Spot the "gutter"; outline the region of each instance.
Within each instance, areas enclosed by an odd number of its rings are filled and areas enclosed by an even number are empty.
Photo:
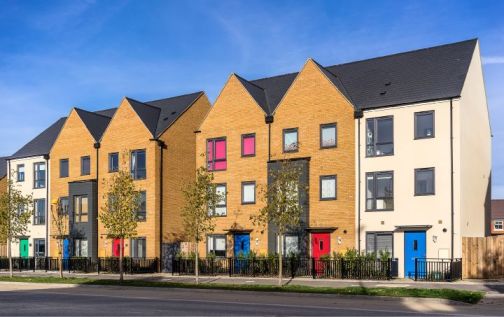
[[[273,115],[267,115],[265,118],[265,123],[268,124],[268,162],[272,161],[271,160],[271,123],[275,122],[274,121],[274,119]]]
[[[163,257],[163,169],[164,165],[163,163],[164,159],[163,150],[167,148],[167,147],[164,141],[156,138],[150,140],[155,141],[159,147],[160,151],[160,159],[159,182],[159,200],[160,204],[159,211],[159,255],[158,268],[158,272],[161,272],[163,267],[162,263]]]
[[[361,157],[360,153],[361,145],[361,119],[363,116],[363,111],[359,110],[354,112],[354,116],[357,120],[358,127],[357,136],[357,174],[358,178],[357,185],[357,217],[358,247],[358,251],[360,255],[361,249]]]
[[[45,250],[45,255],[47,258],[50,245],[49,240],[49,212],[50,204],[49,189],[50,181],[49,183],[50,177],[49,162],[49,158],[50,158],[49,154],[44,154],[44,158],[46,162],[46,209],[45,213],[46,225],[45,223],[46,231],[46,237],[45,241],[46,245]]]
[[[99,194],[99,150],[101,146],[100,142],[95,142],[94,147],[96,150],[96,192],[95,199],[96,209],[96,213],[95,215],[96,219],[95,224],[96,222],[96,227],[92,228],[95,233],[96,231],[96,237],[97,241],[96,242],[96,254],[98,258],[98,251],[99,238],[98,229],[98,218],[99,208],[98,204]],[[124,254],[124,249],[123,252]]]
[[[455,215],[454,202],[454,171],[453,138],[454,138],[453,133],[453,97],[450,100],[450,171],[450,175],[451,191],[450,195],[451,203],[451,260],[455,259],[454,258],[454,239],[455,235],[454,230],[454,219]]]

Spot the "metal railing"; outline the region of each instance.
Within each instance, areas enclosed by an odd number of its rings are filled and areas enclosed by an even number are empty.
[[[415,281],[453,281],[457,280],[462,279],[462,259],[459,258],[455,259],[448,259],[426,258],[415,258],[415,273],[414,277]]]

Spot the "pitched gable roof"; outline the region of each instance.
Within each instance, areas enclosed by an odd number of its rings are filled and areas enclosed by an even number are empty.
[[[0,179],[4,178],[7,174],[7,157],[0,157]]]
[[[93,138],[98,143],[103,133],[107,127],[111,119],[110,117],[100,114],[92,112],[77,108],[75,110],[91,134]]]
[[[10,155],[9,159],[13,159],[27,157],[37,156],[44,155],[49,153],[58,135],[66,120],[66,117],[62,117],[54,123],[48,128],[26,144],[20,149],[11,156]]]
[[[241,77],[236,74],[235,75],[236,77],[249,93],[254,99],[261,108],[268,114],[270,113],[270,110],[266,95],[264,88],[261,87],[253,83],[248,81]]]
[[[465,41],[411,51],[370,59],[325,67],[319,66],[323,72],[354,105],[358,109],[369,109],[386,106],[391,106],[424,101],[450,98],[460,96],[468,69],[477,43],[477,39]],[[272,114],[294,80],[298,73],[291,73],[282,75],[249,81],[243,80],[262,88],[266,97],[267,103],[268,114]]]

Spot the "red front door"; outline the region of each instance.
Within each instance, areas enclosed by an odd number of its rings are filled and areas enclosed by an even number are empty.
[[[321,256],[330,254],[330,234],[328,233],[312,233],[311,235],[312,255],[315,259],[319,259]]]
[[[112,255],[115,257],[119,257],[120,255],[120,247],[121,243],[119,242],[122,240],[118,239],[114,239],[113,242],[113,246]],[[124,254],[124,240],[122,246],[123,252],[123,256]]]

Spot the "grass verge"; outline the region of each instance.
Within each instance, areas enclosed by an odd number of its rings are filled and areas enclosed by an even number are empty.
[[[213,289],[222,290],[245,291],[280,292],[307,293],[326,294],[380,296],[397,297],[437,298],[457,301],[472,304],[478,303],[484,296],[483,292],[461,290],[449,289],[435,289],[403,288],[399,287],[393,288],[376,288],[354,287],[335,288],[327,287],[317,287],[297,285],[289,285],[281,287],[270,285],[251,285],[221,284],[194,284],[174,282],[164,282],[133,280],[125,280],[121,285],[118,280],[82,278],[71,277],[62,279],[55,277],[27,277],[15,276],[12,278],[1,276],[0,282],[19,282],[69,284],[117,286],[148,287],[182,288],[199,289]]]

